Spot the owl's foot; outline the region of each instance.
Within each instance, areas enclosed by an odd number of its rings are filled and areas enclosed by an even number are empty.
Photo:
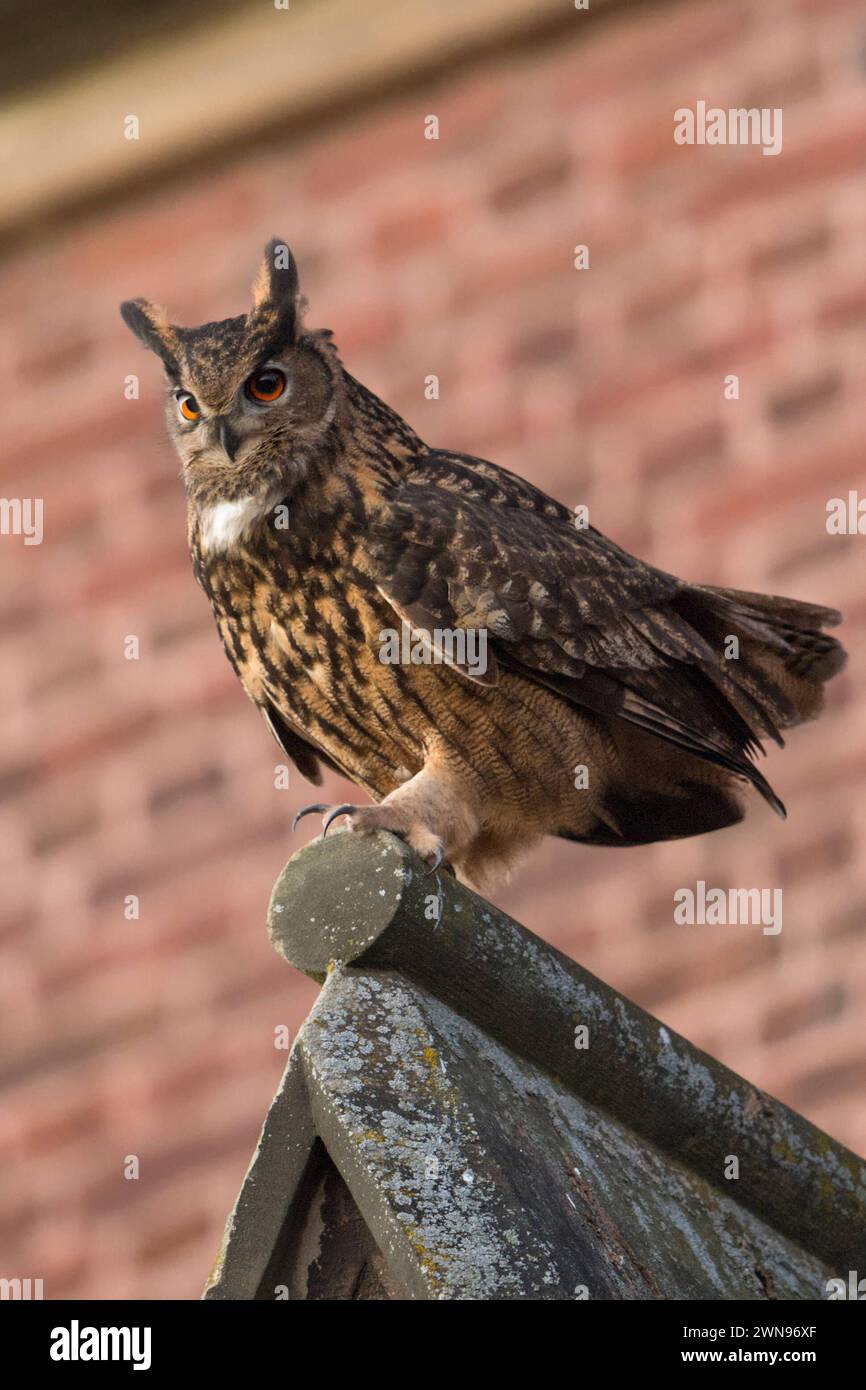
[[[304,816],[315,813],[323,815],[323,838],[327,835],[330,825],[340,816],[349,816],[349,827],[353,832],[369,833],[388,831],[406,842],[429,866],[429,872],[434,872],[444,862],[445,850],[442,840],[429,827],[412,815],[408,809],[386,800],[383,804],[359,806],[347,803],[334,807],[316,802],[303,808],[295,816],[292,823],[293,830]]]
[[[347,804],[331,807],[320,804],[305,808],[295,817],[295,825],[302,815],[315,812],[323,815],[324,834],[335,819],[343,815],[348,816],[351,831],[366,833],[389,831],[402,839],[435,870],[447,860],[458,865],[479,833],[481,814],[469,776],[462,777],[432,754],[420,770],[389,793],[380,804],[358,806]]]

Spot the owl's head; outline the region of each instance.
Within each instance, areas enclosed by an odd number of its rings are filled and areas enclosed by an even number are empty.
[[[170,323],[164,310],[139,298],[121,305],[122,318],[141,341],[161,358],[167,377],[166,423],[180,458],[189,498],[198,510],[255,499],[264,505],[289,494],[305,475],[310,459],[335,418],[341,395],[341,369],[328,333],[302,330],[297,266],[286,243],[274,238],[265,249],[263,262],[253,289],[254,305],[248,314],[188,329]]]

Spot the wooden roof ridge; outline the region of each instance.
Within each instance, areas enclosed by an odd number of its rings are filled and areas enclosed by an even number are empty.
[[[827,1281],[866,1264],[866,1164],[805,1119],[713,1059],[444,872],[432,876],[408,848],[390,834],[368,838],[341,832],[307,846],[289,861],[274,888],[268,918],[272,943],[286,960],[324,985],[299,1034],[226,1231],[205,1298],[460,1298],[481,1299],[824,1298]]]

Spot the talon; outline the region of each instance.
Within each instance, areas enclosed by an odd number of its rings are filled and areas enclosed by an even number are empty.
[[[433,861],[428,870],[428,875],[432,874],[437,870],[444,860],[444,847],[440,844],[437,848],[434,854]]]
[[[312,813],[324,813],[328,808],[327,804],[314,803],[306,806],[297,812],[293,819],[291,828],[293,832],[302,818]]]
[[[332,810],[330,814],[324,822],[322,834],[323,838],[327,835],[328,830],[332,822],[338,817],[344,814],[348,814],[355,811],[356,807],[351,804],[344,804]]]

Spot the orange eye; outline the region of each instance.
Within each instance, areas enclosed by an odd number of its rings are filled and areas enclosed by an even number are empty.
[[[286,385],[286,378],[281,371],[274,369],[266,369],[251,376],[246,383],[247,394],[254,400],[263,403],[269,403],[279,398],[284,392]]]
[[[181,415],[184,419],[190,422],[196,422],[200,417],[200,410],[197,402],[194,396],[189,393],[184,393],[177,398],[178,407]]]

